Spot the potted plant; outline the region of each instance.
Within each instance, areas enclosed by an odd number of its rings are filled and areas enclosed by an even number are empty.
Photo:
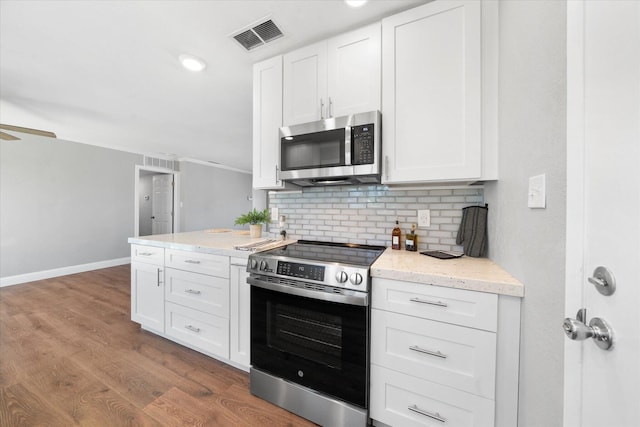
[[[270,222],[270,216],[268,208],[266,208],[262,211],[258,211],[254,208],[253,210],[245,214],[241,215],[235,220],[235,224],[239,225],[250,224],[250,236],[253,238],[257,238],[261,237],[262,229],[262,224]]]

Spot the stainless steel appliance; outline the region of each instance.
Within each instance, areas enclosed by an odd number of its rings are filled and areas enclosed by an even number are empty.
[[[369,422],[369,378],[370,266],[383,251],[385,247],[306,241],[300,242],[250,255],[247,270],[249,274],[248,282],[251,286],[251,354],[250,389],[253,394],[321,425],[328,426],[366,426]]]
[[[381,117],[379,111],[373,111],[280,128],[280,155],[281,159],[279,179],[303,186],[356,184],[361,183],[369,184],[380,183],[381,171],[381,142],[380,133]]]

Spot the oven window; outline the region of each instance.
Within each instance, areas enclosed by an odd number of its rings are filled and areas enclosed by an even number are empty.
[[[281,168],[283,171],[305,169],[340,166],[345,166],[345,129],[338,129],[283,138],[281,140]]]
[[[342,337],[342,318],[336,315],[332,315],[286,304],[270,303],[268,311],[270,315],[269,323],[271,331],[268,336],[268,345],[278,350],[285,352],[337,369],[341,369]]]
[[[319,300],[251,286],[251,364],[254,368],[361,407],[365,407],[368,395],[369,329],[369,308]]]

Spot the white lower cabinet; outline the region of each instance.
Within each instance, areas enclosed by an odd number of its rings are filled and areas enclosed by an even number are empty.
[[[212,276],[186,271],[167,268],[165,275],[165,297],[166,301],[192,308],[203,312],[225,318],[229,318],[229,279]]]
[[[410,282],[374,278],[372,286],[370,412],[374,425],[403,426],[517,426],[517,397],[519,346],[520,302],[517,298]]]
[[[165,332],[168,337],[172,337],[190,347],[225,358],[229,358],[229,319],[213,315],[187,307],[173,303],[167,302],[165,312]]]
[[[434,382],[451,386],[457,389],[493,399],[495,388],[496,337],[494,333],[378,310],[372,310],[372,324],[376,327],[371,350],[371,362],[377,365],[393,367],[397,370],[411,376],[416,376]]]
[[[160,333],[164,332],[164,248],[131,245],[131,319],[147,329]]]
[[[439,426],[443,425],[460,427],[475,426],[494,426],[494,401],[421,379],[416,375],[409,375],[377,365],[373,365],[371,371],[371,417],[391,426],[405,427],[414,426]]]
[[[131,265],[131,319],[148,329],[162,333],[164,332],[164,285],[163,280],[164,274],[162,266],[152,264],[148,264],[134,261]]]
[[[250,360],[249,344],[250,300],[249,286],[246,282],[246,259],[198,252],[169,249],[133,244],[132,248],[131,281],[131,318],[145,329],[248,371]]]
[[[250,286],[246,281],[248,274],[246,271],[246,259],[231,258],[230,277],[230,359],[240,365],[244,370],[248,371],[250,364]]]

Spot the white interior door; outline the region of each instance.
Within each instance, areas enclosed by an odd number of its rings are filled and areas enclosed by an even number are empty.
[[[574,319],[577,309],[585,308],[587,321],[597,316],[608,322],[613,331],[613,348],[604,351],[590,338],[580,341],[565,340],[564,426],[589,426],[640,427],[640,54],[640,1],[602,1],[590,0],[568,2],[568,57],[567,224],[566,315]],[[616,283],[616,290],[611,296],[603,296],[589,280],[597,266],[604,266],[612,272]]]
[[[152,235],[172,233],[173,215],[173,174],[159,174],[152,177],[152,189],[153,193],[152,202]]]

